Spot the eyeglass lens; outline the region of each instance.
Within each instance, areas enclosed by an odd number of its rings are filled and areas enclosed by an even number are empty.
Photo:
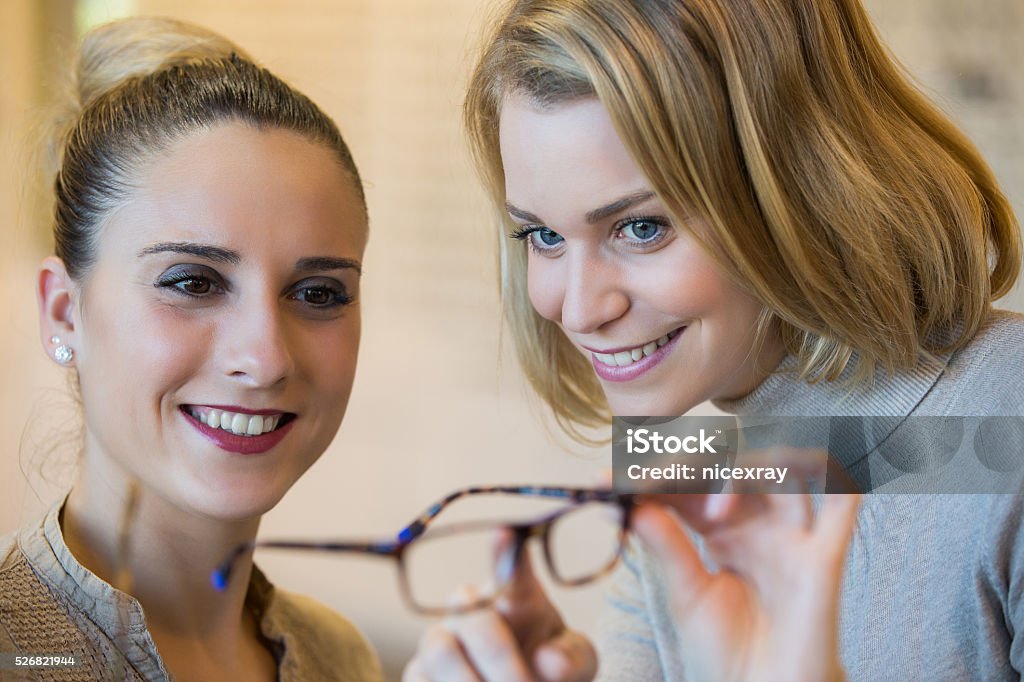
[[[516,550],[514,533],[505,525],[483,523],[471,525],[434,526],[407,547],[403,559],[405,578],[412,602],[424,610],[448,610],[465,608],[494,599],[512,578]],[[546,528],[543,552],[553,579],[566,585],[585,583],[605,572],[616,560],[621,550],[622,534],[622,509],[613,503],[591,502],[565,508]]]

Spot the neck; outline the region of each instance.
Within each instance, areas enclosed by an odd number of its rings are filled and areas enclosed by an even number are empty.
[[[712,401],[734,402],[746,397],[761,385],[775,370],[786,356],[787,352],[784,344],[776,331],[772,328],[759,343],[752,340],[751,345],[752,349],[744,360],[740,363],[736,372],[731,381],[726,383],[727,388],[718,395],[712,397]]]
[[[252,567],[251,556],[239,557],[229,585],[222,593],[212,589],[209,574],[235,546],[255,538],[259,519],[224,522],[181,509],[139,484],[130,520],[123,522],[124,512],[132,503],[133,480],[116,466],[103,466],[102,458],[87,458],[65,507],[62,523],[66,544],[81,564],[102,579],[137,598],[143,608],[149,629],[173,638],[207,642],[211,646],[239,645],[252,625],[244,620],[244,604]]]

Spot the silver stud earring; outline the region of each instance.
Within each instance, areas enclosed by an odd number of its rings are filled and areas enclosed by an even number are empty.
[[[70,347],[62,343],[58,336],[54,336],[49,340],[57,346],[54,353],[54,356],[57,362],[63,365],[68,365],[73,360],[74,352]]]

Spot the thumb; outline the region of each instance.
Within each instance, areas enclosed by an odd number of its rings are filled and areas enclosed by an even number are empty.
[[[563,632],[565,627],[560,615],[548,597],[543,587],[537,578],[533,569],[531,553],[525,544],[515,559],[515,564],[508,582],[496,604],[496,608],[505,618],[524,646],[524,650],[532,650],[528,642],[539,643]]]
[[[583,634],[573,631],[565,631],[554,639],[539,647],[533,656],[533,667],[542,682],[588,682],[596,676],[598,665],[598,658],[593,645]]]

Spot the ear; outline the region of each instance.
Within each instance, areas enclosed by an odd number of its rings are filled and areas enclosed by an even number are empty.
[[[76,349],[76,312],[77,290],[67,272],[62,260],[54,256],[49,256],[40,264],[37,286],[37,299],[39,310],[41,340],[46,354],[53,360],[57,346],[61,344],[72,349]],[[51,340],[54,336],[60,339],[60,344],[55,343]]]

